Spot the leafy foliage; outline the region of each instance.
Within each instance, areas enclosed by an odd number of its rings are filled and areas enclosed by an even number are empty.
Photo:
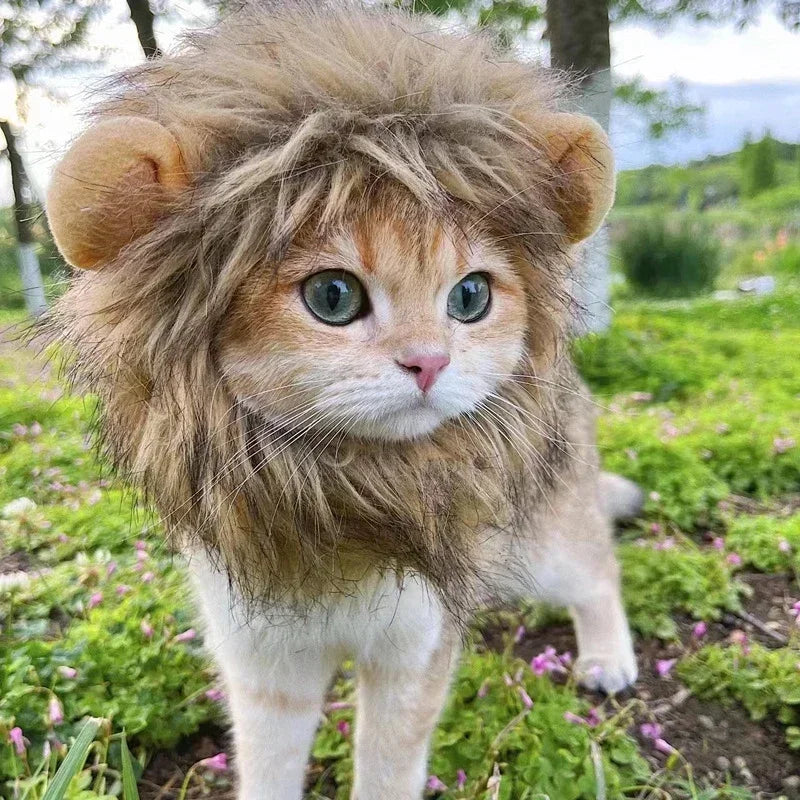
[[[622,267],[629,282],[635,289],[643,293],[662,297],[687,296],[697,294],[710,289],[714,284],[720,265],[720,248],[709,232],[686,226],[676,231],[672,230],[661,220],[655,217],[631,229],[619,244]]]

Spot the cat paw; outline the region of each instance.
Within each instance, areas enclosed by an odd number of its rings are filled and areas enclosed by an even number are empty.
[[[592,691],[599,691],[611,695],[618,693],[635,683],[638,676],[638,669],[633,651],[629,651],[621,654],[607,655],[594,657],[590,656],[581,657],[576,661],[575,670],[579,683],[584,687]]]

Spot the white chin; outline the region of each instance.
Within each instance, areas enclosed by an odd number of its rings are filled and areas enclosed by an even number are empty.
[[[434,407],[422,406],[412,409],[393,412],[380,419],[359,421],[352,429],[352,434],[359,437],[392,441],[398,441],[409,440],[422,437],[430,434],[444,422],[448,417]]]

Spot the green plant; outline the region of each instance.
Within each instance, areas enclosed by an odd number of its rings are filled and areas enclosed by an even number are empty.
[[[768,715],[773,716],[786,726],[786,739],[790,747],[800,750],[800,674],[797,648],[792,646],[769,650],[757,643],[731,646],[708,645],[679,664],[678,671],[680,676],[698,696],[729,702],[738,701],[745,707],[753,719],[760,720]]]
[[[619,249],[623,270],[630,284],[642,294],[664,297],[678,297],[694,295],[709,290],[713,285],[719,270],[720,262],[720,247],[710,232],[687,224],[678,230],[671,230],[661,219],[653,218],[631,229],[619,244]]]

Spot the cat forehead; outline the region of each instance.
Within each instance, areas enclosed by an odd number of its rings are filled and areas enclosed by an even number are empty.
[[[506,260],[490,243],[487,237],[464,226],[441,220],[429,215],[392,214],[385,212],[366,214],[351,221],[321,242],[306,243],[297,249],[282,271],[287,279],[300,279],[306,274],[326,269],[338,269],[354,272],[368,281],[380,282],[386,289],[401,291],[424,285],[436,286],[472,272],[509,269]]]

